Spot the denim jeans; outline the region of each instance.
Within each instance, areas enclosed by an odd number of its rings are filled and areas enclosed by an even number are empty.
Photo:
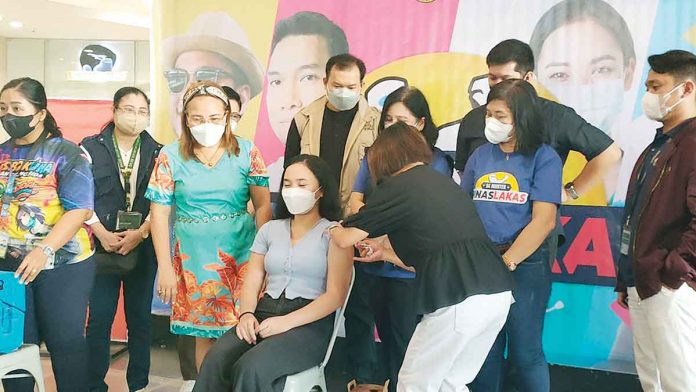
[[[515,302],[511,307],[507,322],[501,331],[472,386],[473,392],[502,392],[505,376],[504,352],[507,344],[509,365],[516,368],[516,384],[518,392],[550,392],[549,370],[542,347],[542,336],[544,320],[551,289],[551,276],[548,247],[544,244],[533,254],[517,267],[512,274],[516,284],[513,293]]]
[[[25,343],[36,344],[44,341],[51,356],[51,363],[58,391],[63,392],[80,392],[87,391],[87,371],[88,353],[84,332],[88,302],[93,283],[96,265],[91,258],[78,263],[61,266],[55,269],[42,271],[33,282],[27,286],[27,308],[24,339]],[[34,380],[23,378],[3,381],[5,390],[15,392],[28,392],[34,390]]]
[[[97,274],[91,297],[87,330],[87,341],[89,349],[89,383],[90,391],[107,391],[108,387],[104,380],[109,368],[110,360],[110,339],[112,326],[116,312],[121,285],[123,284],[124,305],[128,334],[128,342],[129,360],[126,378],[129,390],[134,392],[148,385],[150,365],[150,350],[152,317],[150,313],[156,269],[154,251],[151,244],[146,242],[141,246],[139,258],[135,268],[126,275],[104,274]]]

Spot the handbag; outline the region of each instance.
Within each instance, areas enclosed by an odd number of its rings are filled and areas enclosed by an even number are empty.
[[[105,274],[126,275],[134,269],[137,263],[139,257],[140,245],[126,255],[122,255],[115,253],[110,253],[100,249],[96,251],[94,257],[96,264],[97,274]]]

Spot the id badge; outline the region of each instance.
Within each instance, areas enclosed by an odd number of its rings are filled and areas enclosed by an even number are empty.
[[[627,227],[625,226],[622,231],[621,237],[621,241],[620,252],[622,255],[627,256],[629,251],[631,239],[631,230]]]
[[[6,233],[0,233],[0,259],[5,259],[6,257],[9,244],[9,235]]]
[[[117,215],[116,228],[117,231],[132,230],[137,230],[141,226],[142,220],[142,214],[138,212],[134,212],[118,211]]]

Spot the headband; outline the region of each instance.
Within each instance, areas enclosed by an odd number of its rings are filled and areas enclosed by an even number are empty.
[[[226,107],[229,107],[229,99],[222,89],[214,86],[204,85],[191,89],[187,91],[183,98],[184,108],[192,98],[199,96],[212,96],[218,98],[224,102]]]

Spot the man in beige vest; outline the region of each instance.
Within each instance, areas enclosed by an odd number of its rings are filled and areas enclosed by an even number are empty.
[[[342,205],[346,214],[349,197],[366,148],[370,146],[376,138],[380,113],[378,109],[369,106],[365,98],[361,95],[366,68],[362,60],[349,54],[342,54],[331,57],[327,62],[325,79],[326,95],[318,99],[297,113],[291,124],[286,143],[285,163],[298,154],[308,154],[320,156],[328,163],[339,185]]]

